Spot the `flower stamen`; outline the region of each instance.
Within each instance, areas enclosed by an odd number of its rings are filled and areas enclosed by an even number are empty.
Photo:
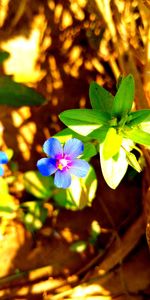
[[[63,166],[60,162],[59,164],[58,162],[57,167],[59,170],[63,170]]]
[[[58,160],[56,165],[57,167],[57,169],[62,170],[65,168],[69,168],[69,166],[70,160],[63,158],[62,158]]]

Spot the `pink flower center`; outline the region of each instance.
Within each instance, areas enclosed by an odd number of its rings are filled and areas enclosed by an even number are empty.
[[[71,161],[65,158],[60,158],[62,159],[58,159],[57,164],[56,162],[57,169],[62,170],[65,168],[69,169],[68,168],[70,167],[69,163],[70,165]]]

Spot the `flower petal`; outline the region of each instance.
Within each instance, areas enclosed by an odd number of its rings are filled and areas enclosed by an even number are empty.
[[[57,168],[56,167],[56,160],[51,158],[43,158],[39,160],[38,159],[37,166],[40,172],[43,176],[47,176],[52,175],[55,171],[56,173]]]
[[[87,174],[89,170],[89,166],[90,167],[87,161],[79,159],[76,159],[72,161],[72,165],[69,171],[72,174],[77,176],[78,177],[85,177]]]
[[[64,189],[69,187],[71,183],[71,176],[68,172],[64,171],[60,171],[58,170],[55,175],[54,180],[54,184],[59,188],[64,188]]]
[[[43,146],[43,149],[44,151],[47,155],[53,157],[51,158],[55,158],[63,155],[63,149],[61,145],[61,144],[58,139],[54,138],[48,138],[50,139],[46,140]]]
[[[79,140],[75,138],[71,139],[69,139],[66,143],[64,147],[64,154],[69,156],[69,157],[73,159],[77,157],[83,152],[84,148],[84,147],[83,143]]]
[[[2,164],[6,164],[8,162],[8,158],[6,154],[2,151],[0,151],[0,163]]]
[[[4,172],[3,168],[0,164],[0,176],[3,176]]]

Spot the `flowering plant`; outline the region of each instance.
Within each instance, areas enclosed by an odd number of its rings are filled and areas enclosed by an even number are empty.
[[[127,77],[121,78],[118,82],[116,95],[114,96],[95,82],[91,82],[89,93],[92,109],[74,109],[65,111],[60,114],[60,119],[68,128],[67,133],[73,136],[79,135],[81,140],[88,141],[92,144],[96,145],[96,152],[99,152],[102,172],[105,180],[112,189],[115,189],[118,185],[127,171],[128,165],[131,165],[137,172],[141,171],[143,166],[141,163],[142,159],[137,159],[132,150],[136,150],[142,155],[141,150],[134,144],[136,143],[141,144],[146,146],[150,146],[150,136],[149,129],[147,130],[150,120],[150,110],[146,109],[137,111],[131,111],[134,99],[134,78],[130,73]],[[65,133],[62,131],[60,135]]]
[[[75,175],[82,178],[86,176],[88,172],[89,168],[89,164],[84,160],[79,159],[78,156],[82,154],[84,147],[83,143],[79,140],[75,138],[71,139],[68,140],[64,146],[64,150],[60,142],[55,138],[50,138],[44,143],[43,148],[44,152],[49,156],[51,157],[47,158],[43,158],[39,160],[38,159],[37,166],[39,170],[43,176],[47,176],[51,175],[55,173],[54,184],[59,188],[68,188],[71,184],[71,174]]]
[[[92,200],[94,199],[98,181],[94,169],[89,164],[90,159],[99,152],[102,173],[107,184],[113,189],[117,187],[125,174],[129,165],[133,167],[137,172],[141,172],[143,165],[142,152],[135,143],[150,146],[150,136],[148,127],[150,122],[150,110],[132,111],[134,96],[134,80],[131,74],[119,80],[117,87],[117,92],[115,97],[95,82],[91,82],[89,93],[92,109],[74,109],[65,111],[60,114],[61,121],[68,127],[58,133],[53,137],[48,139],[43,146],[43,150],[49,157],[39,159],[37,163],[37,167],[40,173],[27,172],[24,177],[26,189],[38,198],[43,199],[53,198],[58,205],[73,209],[81,209],[87,205],[91,205]],[[54,174],[54,185],[52,179],[44,180],[51,175]],[[33,187],[30,186],[33,181]],[[56,190],[55,186],[60,189]]]
[[[8,214],[8,208],[11,213],[19,211],[20,207],[23,212],[23,219],[26,226],[31,231],[41,228],[41,227],[47,216],[47,209],[45,206],[45,202],[52,198],[57,205],[74,210],[90,206],[95,196],[98,182],[95,170],[89,163],[92,157],[100,153],[100,159],[101,169],[105,180],[111,189],[115,189],[119,184],[126,172],[129,165],[133,167],[137,172],[141,172],[143,167],[142,152],[136,144],[142,144],[149,148],[150,144],[150,135],[149,131],[150,121],[150,110],[146,109],[138,111],[133,111],[134,91],[134,80],[132,75],[128,75],[120,80],[117,86],[117,92],[115,97],[95,82],[90,83],[89,93],[92,109],[74,109],[65,111],[60,114],[61,121],[68,127],[59,132],[44,142],[43,150],[47,157],[40,158],[37,163],[37,167],[39,171],[26,171],[23,177],[24,188],[35,197],[33,200],[26,202],[19,206],[13,206],[14,201],[12,196],[9,193],[8,183],[17,179],[9,178],[7,183],[4,178],[0,178],[2,206],[3,202],[6,203],[1,214]],[[7,156],[4,152],[0,152],[0,177],[4,172],[2,165],[8,162]],[[54,181],[50,176],[54,174]],[[34,200],[35,198],[42,201]]]

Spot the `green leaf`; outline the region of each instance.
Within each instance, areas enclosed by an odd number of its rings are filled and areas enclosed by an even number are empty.
[[[2,51],[1,49],[0,54],[0,63],[1,65],[4,61],[5,60],[11,55],[6,51]]]
[[[127,125],[130,127],[131,126],[137,125],[149,119],[150,121],[150,109],[142,109],[144,110],[135,111],[137,112],[132,112],[130,113],[127,121]]]
[[[90,244],[93,244],[93,246],[96,242],[101,232],[101,228],[99,224],[96,220],[93,220],[91,224],[91,228],[89,240]]]
[[[25,173],[23,178],[24,180],[24,184],[25,188],[27,191],[28,192],[37,198],[43,199],[47,199],[51,197],[53,193],[53,189],[54,187],[53,182],[53,178],[51,177],[45,177],[41,175],[38,171],[29,171]]]
[[[87,142],[89,143],[85,143],[84,145],[84,149],[83,153],[81,157],[81,159],[85,159],[86,160],[96,155],[97,153],[96,147],[91,143]]]
[[[103,113],[97,110],[91,109],[71,109],[73,110],[68,110],[61,113],[59,117],[62,122],[71,129],[81,135],[86,136],[90,133],[96,129],[101,127],[102,125],[107,124],[108,120],[110,119],[110,115],[107,113],[103,112]]]
[[[119,152],[121,146],[122,140],[122,136],[118,135],[115,129],[114,128],[110,128],[107,133],[106,137],[103,144],[103,158],[107,160],[108,159],[109,159]]]
[[[123,78],[123,76],[121,75],[119,75],[119,78],[118,78],[116,86],[117,90],[118,90]]]
[[[111,93],[110,93],[102,87],[95,82],[91,82],[89,90],[89,95],[91,103],[93,109],[97,109],[103,112],[107,112],[110,113],[112,108],[113,101],[113,97]]]
[[[65,207],[67,209],[75,210],[77,209],[75,204],[72,202],[71,197],[67,197],[67,195],[65,194],[67,194],[65,189],[59,189],[58,188],[57,193],[54,194],[54,200],[57,206],[58,205],[60,207]]]
[[[83,141],[84,142],[90,141],[91,139],[87,137],[81,136],[83,135],[78,134],[69,128],[66,128],[62,130],[54,135],[53,137],[56,137],[60,142],[60,143],[64,144],[65,143],[70,139],[72,138],[76,138]]]
[[[87,247],[87,242],[83,241],[78,241],[74,243],[70,246],[70,250],[74,252],[81,253],[85,251]]]
[[[87,137],[89,137],[91,139],[96,139],[100,142],[98,143],[102,143],[104,140],[108,131],[109,127],[110,126],[104,125],[106,126],[102,126],[99,128],[90,133]]]
[[[125,128],[127,129],[123,132],[125,137],[126,137],[132,140],[136,143],[145,145],[150,146],[150,134],[138,128],[132,128],[134,129]]]
[[[96,191],[97,187],[97,181],[96,174],[93,168],[91,166],[90,169],[86,177],[84,178],[79,178],[75,176],[72,176],[72,181],[71,185],[68,189],[64,190],[59,189],[57,193],[57,194],[54,195],[54,199],[57,204],[68,209],[75,210],[83,209],[86,206],[91,206],[91,204],[95,196]]]
[[[121,148],[117,156],[109,159],[108,160],[104,159],[103,154],[103,144],[101,144],[100,147],[100,160],[102,172],[104,178],[109,187],[113,189],[116,189],[119,184],[127,171],[128,163],[126,156],[126,152]]]
[[[0,105],[6,105],[18,107],[22,106],[26,106],[39,105],[45,102],[45,100],[43,96],[38,93],[33,89],[26,86],[22,84],[18,83],[15,82],[8,77],[6,76],[0,76]]]
[[[127,160],[129,165],[134,168],[137,172],[141,172],[142,170],[140,165],[137,160],[135,155],[134,154],[130,152],[126,152]]]
[[[140,129],[145,132],[150,133],[150,122],[142,122],[139,126]]]
[[[119,88],[114,98],[114,100],[112,110],[112,115],[117,117],[121,117],[121,116],[126,114],[131,110],[133,101],[134,99],[134,79],[132,75],[130,74],[123,79],[122,80],[119,86]]]

